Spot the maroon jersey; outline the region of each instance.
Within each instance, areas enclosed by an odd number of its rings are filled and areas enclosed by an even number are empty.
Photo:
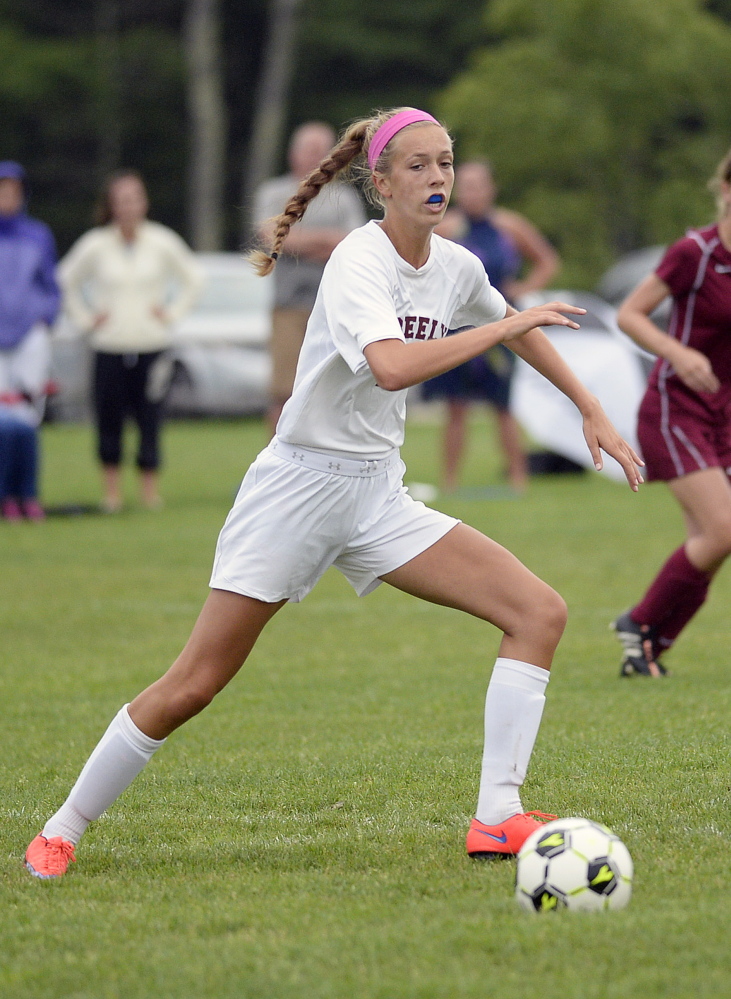
[[[717,225],[692,231],[669,248],[656,271],[657,276],[668,285],[674,298],[668,334],[706,355],[722,386],[717,393],[695,392],[683,383],[667,360],[658,359],[652,371],[639,413],[638,436],[646,463],[647,478],[666,480],[710,467],[723,467],[731,477],[731,253],[721,243]]]
[[[731,252],[724,247],[719,236],[718,227],[714,225],[703,229],[689,231],[687,235],[669,248],[656,271],[657,276],[670,287],[673,298],[673,306],[668,333],[686,345],[698,350],[709,358],[714,372],[723,385],[720,393],[697,393],[713,410],[731,396]],[[659,359],[651,375],[651,385],[666,380],[669,389],[674,389],[682,384],[667,361]]]

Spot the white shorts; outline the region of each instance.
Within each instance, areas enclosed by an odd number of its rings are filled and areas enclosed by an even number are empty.
[[[332,564],[344,574],[359,596],[364,596],[381,584],[379,577],[401,566],[432,545],[461,522],[412,499],[401,481],[405,467],[397,452],[377,460],[344,459],[275,441],[256,458],[248,471],[218,539],[210,586],[270,602],[302,600]]]

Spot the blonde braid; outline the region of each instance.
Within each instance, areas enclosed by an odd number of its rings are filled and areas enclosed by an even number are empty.
[[[291,227],[302,218],[310,201],[318,195],[321,189],[351,164],[354,159],[364,152],[364,147],[371,119],[367,119],[355,123],[347,129],[342,138],[320,164],[303,179],[294,195],[290,198],[281,214],[272,220],[275,224],[274,236],[270,253],[260,250],[251,251],[247,256],[259,276],[265,276],[271,272]]]
[[[386,110],[376,111],[372,117],[354,122],[347,129],[340,140],[318,167],[302,180],[297,191],[289,200],[282,213],[271,220],[274,224],[274,236],[270,252],[254,249],[247,256],[259,276],[265,276],[272,271],[291,226],[302,218],[310,201],[338,174],[348,169],[363,186],[363,192],[368,201],[376,207],[384,207],[384,203],[373,182],[373,173],[386,174],[390,171],[393,152],[392,142],[388,144],[371,171],[366,160],[366,155],[373,136],[383,124],[396,114],[409,109],[402,107]],[[429,122],[416,122],[408,128],[419,127]]]

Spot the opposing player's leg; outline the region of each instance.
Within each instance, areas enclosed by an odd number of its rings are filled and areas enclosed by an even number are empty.
[[[212,590],[182,653],[168,671],[116,715],[87,762],[66,801],[44,826],[43,832],[32,841],[26,854],[26,868],[37,877],[47,878],[61,876],[74,858],[74,848],[90,822],[97,818],[121,795],[172,731],[206,707],[215,696],[238,672],[263,628],[284,602],[267,603],[224,590]]]
[[[687,536],[685,548],[688,559],[695,568],[704,573],[713,575],[731,552],[731,485],[724,469],[716,467],[696,472],[671,480],[667,485],[681,506],[686,520]]]
[[[625,655],[621,671],[623,675],[661,676],[667,672],[657,660],[662,653],[671,647],[678,635],[705,602],[712,577],[731,551],[731,486],[724,471],[716,466],[670,480],[668,485],[683,510],[686,527],[686,541],[666,561],[639,603],[615,622],[615,630],[624,647]],[[633,634],[639,636],[636,642],[631,641]]]
[[[560,596],[499,544],[461,523],[428,549],[398,569],[381,577],[393,586],[434,603],[455,607],[493,624],[503,631],[503,637],[488,688],[485,706],[485,738],[476,817],[468,833],[467,850],[471,856],[514,855],[539,822],[532,813],[524,814],[519,795],[541,721],[552,658],[566,623],[566,605]]]

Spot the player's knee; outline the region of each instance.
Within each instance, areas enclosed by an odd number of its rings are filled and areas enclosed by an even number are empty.
[[[544,636],[551,639],[557,645],[566,626],[568,614],[567,606],[564,599],[554,590],[546,585],[532,612],[533,620]]]
[[[212,685],[199,681],[188,683],[176,692],[175,696],[169,704],[169,711],[174,717],[177,724],[181,724],[198,714],[208,706],[216,695],[217,691]]]
[[[719,541],[719,547],[720,549],[719,554],[725,557],[729,556],[731,553],[731,522],[725,524],[720,534]]]
[[[708,537],[708,542],[712,555],[718,558],[727,558],[731,553],[731,521],[718,523]]]

